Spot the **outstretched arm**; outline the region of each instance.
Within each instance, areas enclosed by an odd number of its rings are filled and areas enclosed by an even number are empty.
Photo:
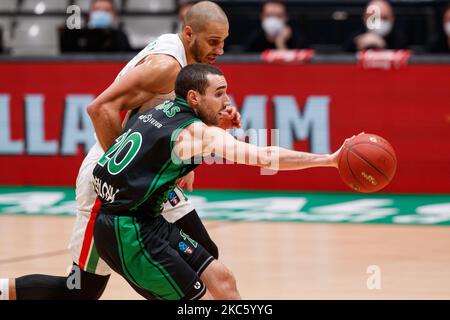
[[[298,170],[315,167],[337,167],[337,161],[333,155],[325,154],[317,154],[305,152],[295,151],[275,146],[264,147],[260,147],[237,140],[228,133],[218,128],[206,128],[205,141],[206,145],[203,151],[207,154],[214,153],[225,159],[241,164],[256,166],[276,170]]]
[[[148,60],[132,69],[126,74],[115,81],[88,106],[88,112],[90,116],[100,143],[105,150],[109,147],[120,134],[122,130],[120,112],[130,110],[139,107],[157,95],[161,94],[165,94],[173,91],[176,77],[180,69],[179,65],[175,59],[169,56],[163,55],[148,56]]]
[[[260,147],[237,140],[231,135],[222,129],[215,127],[209,127],[200,123],[193,123],[182,132],[176,144],[175,152],[183,159],[188,159],[199,154],[208,155],[213,153],[225,159],[236,163],[262,167],[275,170],[297,170],[315,167],[333,167],[337,168],[337,158],[339,150],[332,154],[316,154],[312,153],[295,151],[273,146],[267,147]]]

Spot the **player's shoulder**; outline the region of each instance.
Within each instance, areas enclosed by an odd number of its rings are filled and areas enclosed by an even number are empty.
[[[170,33],[164,34],[159,36],[152,44],[149,44],[149,53],[151,54],[168,56],[174,59],[182,66],[186,64],[186,60],[185,51],[184,45],[179,35],[177,34]]]
[[[145,61],[140,67],[141,72],[141,76],[147,79],[151,82],[157,81],[161,85],[165,85],[169,84],[173,85],[178,74],[181,69],[181,67],[177,60],[170,56],[164,55],[157,54],[147,57],[148,61]]]
[[[142,63],[142,66],[147,68],[170,69],[177,69],[177,70],[181,69],[181,67],[178,61],[172,56],[164,54],[156,53],[152,54],[150,54],[146,57],[145,58]]]
[[[160,43],[174,43],[178,44],[181,41],[178,35],[179,34],[173,33],[164,33],[166,34],[162,34],[157,38],[157,42]]]

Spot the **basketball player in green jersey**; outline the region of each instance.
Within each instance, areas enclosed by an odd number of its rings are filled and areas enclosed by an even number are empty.
[[[277,170],[298,170],[316,167],[337,167],[339,150],[332,154],[316,154],[294,151],[274,146],[263,148],[237,140],[224,130],[218,127],[221,112],[231,103],[227,95],[227,83],[220,69],[208,64],[192,64],[183,68],[177,78],[175,87],[176,99],[166,101],[149,111],[135,115],[136,119],[127,123],[120,136],[99,161],[93,171],[95,190],[102,202],[95,222],[94,237],[100,257],[115,271],[124,277],[137,292],[147,299],[213,299],[218,272],[222,267],[220,262],[216,260],[184,231],[169,223],[161,215],[163,205],[178,179],[199,165],[204,157],[212,154],[233,162]],[[235,289],[235,296],[230,298],[240,298]]]

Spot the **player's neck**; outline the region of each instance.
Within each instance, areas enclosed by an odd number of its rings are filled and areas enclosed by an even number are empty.
[[[196,63],[195,59],[194,58],[190,52],[189,52],[188,48],[189,46],[187,40],[184,38],[182,33],[179,33],[178,35],[183,44],[185,52],[187,64],[191,64]]]

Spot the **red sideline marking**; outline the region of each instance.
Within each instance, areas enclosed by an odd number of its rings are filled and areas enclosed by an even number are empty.
[[[94,223],[95,223],[96,216],[100,208],[101,204],[101,200],[97,197],[94,204],[88,224],[86,228],[86,230],[84,238],[80,256],[79,263],[79,267],[83,270],[85,270],[88,254],[89,254],[93,238]]]

